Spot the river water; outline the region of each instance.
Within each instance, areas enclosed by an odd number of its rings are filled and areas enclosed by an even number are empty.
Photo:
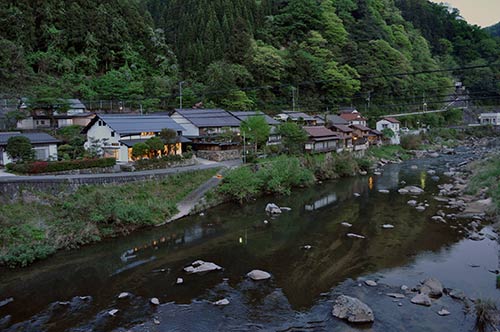
[[[446,177],[433,178],[425,172],[432,167],[440,175],[448,166],[461,162],[469,155],[459,153],[454,156],[418,160],[386,166],[382,176],[369,176],[344,179],[294,191],[290,197],[265,197],[245,205],[225,204],[207,211],[205,215],[189,217],[165,226],[139,232],[127,237],[110,240],[74,251],[62,252],[23,270],[0,270],[0,317],[0,330],[12,331],[332,331],[470,331],[474,325],[475,314],[461,302],[445,296],[433,303],[432,307],[422,307],[410,303],[411,294],[398,302],[387,296],[386,292],[401,292],[400,285],[414,286],[427,277],[434,276],[441,280],[445,287],[462,289],[470,298],[492,298],[500,304],[500,291],[495,284],[496,275],[488,270],[498,270],[498,242],[488,239],[477,242],[465,239],[460,226],[466,221],[450,221],[446,224],[438,224],[429,220],[442,204],[432,198],[437,192],[437,184],[449,181]],[[352,326],[331,317],[332,302],[340,293],[358,297],[374,309],[375,321],[372,325]],[[406,204],[410,196],[397,194],[401,181],[424,188],[426,193],[415,199],[430,205],[426,211],[420,213]],[[223,271],[200,275],[186,275],[181,269],[197,259],[213,262],[223,267]],[[253,269],[263,269],[273,274],[271,281],[251,282],[244,275]],[[275,218],[268,217],[263,210],[269,201],[292,209]],[[226,297],[231,303],[223,308],[211,303]],[[439,317],[436,312],[445,306],[451,313],[450,317]],[[349,232],[365,235],[366,239],[353,239],[345,236]],[[368,287],[362,281],[369,278],[378,282],[377,287]],[[157,297],[162,305],[155,306],[148,303],[151,297]],[[122,291],[133,294],[127,299],[116,298]],[[394,229],[382,229],[382,224],[393,224]],[[342,221],[352,224],[352,229],[341,226]],[[112,309],[119,309],[114,317],[107,314]],[[182,285],[175,284],[178,277],[185,279]],[[380,188],[390,190],[389,194],[379,193]],[[302,249],[303,245],[311,245],[311,250]],[[492,230],[487,226],[483,231],[487,233]]]

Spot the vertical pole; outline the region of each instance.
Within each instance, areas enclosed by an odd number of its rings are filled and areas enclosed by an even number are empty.
[[[292,111],[295,111],[295,87],[292,87]]]
[[[183,100],[182,85],[184,82],[185,81],[181,81],[180,83],[179,81],[179,87],[180,103],[180,110],[184,109],[183,108],[183,103],[182,105]]]
[[[243,162],[245,165],[246,161],[246,135],[244,130],[243,132]]]

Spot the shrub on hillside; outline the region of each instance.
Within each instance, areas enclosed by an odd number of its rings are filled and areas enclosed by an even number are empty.
[[[419,149],[422,143],[422,138],[418,135],[406,135],[401,137],[401,145],[404,149],[409,150],[415,150]]]
[[[101,168],[114,166],[116,162],[115,158],[100,158],[98,159],[67,160],[49,162],[45,161],[41,161],[18,163],[11,163],[6,166],[7,170],[15,173],[28,174],[34,174],[58,172],[80,169],[95,168]]]
[[[235,169],[228,172],[219,188],[220,192],[241,203],[251,198],[256,196],[260,193],[262,184],[262,180],[254,174],[254,172],[248,167],[242,167]]]

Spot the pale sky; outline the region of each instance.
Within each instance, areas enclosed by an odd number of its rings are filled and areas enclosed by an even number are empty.
[[[467,22],[471,24],[476,24],[482,27],[487,27],[500,22],[500,0],[432,0],[431,1],[438,3],[442,2],[450,4],[453,7],[459,9],[462,17],[464,17]]]

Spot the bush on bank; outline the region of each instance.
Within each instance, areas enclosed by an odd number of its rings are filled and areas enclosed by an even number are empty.
[[[112,167],[117,163],[115,158],[97,158],[95,159],[69,160],[55,161],[40,161],[17,163],[10,163],[6,165],[8,171],[21,174],[34,174],[58,172],[80,169],[97,168]]]
[[[177,212],[176,204],[216,173],[216,169],[176,174],[163,179],[114,185],[110,186],[102,185],[82,186],[73,193],[61,194],[56,197],[40,193],[35,193],[38,199],[34,202],[0,204],[0,265],[14,266],[25,266],[38,259],[44,258],[60,249],[74,248],[106,238],[129,233],[138,228],[162,223]]]

